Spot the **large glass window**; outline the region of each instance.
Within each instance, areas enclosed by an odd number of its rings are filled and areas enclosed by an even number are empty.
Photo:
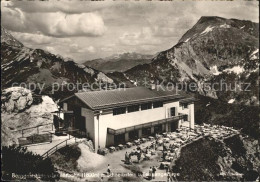
[[[162,133],[162,124],[161,124],[154,126],[154,133],[158,133],[156,134],[161,133]]]
[[[134,131],[130,131],[129,134],[129,139],[131,140],[135,140],[139,138],[138,135],[138,130],[132,130]]]
[[[151,135],[151,127],[147,127],[149,128],[143,128],[142,131],[142,136],[147,136]]]
[[[139,105],[132,105],[134,106],[129,106],[128,108],[128,112],[134,112],[139,111]]]
[[[125,143],[125,134],[118,134],[120,135],[115,135],[114,137],[114,141],[115,145],[121,144]]]
[[[123,108],[117,108],[113,109],[113,115],[125,114],[126,112],[126,107],[121,107]]]
[[[152,104],[150,103],[146,103],[141,105],[141,110],[145,110],[150,109],[152,108]]]
[[[163,107],[163,102],[154,102],[153,104],[153,108]]]

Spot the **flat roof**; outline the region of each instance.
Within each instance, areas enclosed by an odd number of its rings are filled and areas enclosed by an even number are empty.
[[[139,104],[145,102],[165,101],[174,100],[179,100],[185,97],[179,95],[172,91],[157,90],[153,90],[143,87],[134,87],[132,88],[125,88],[110,90],[92,91],[75,93],[75,96],[79,99],[89,107],[94,110],[97,110],[107,108],[112,108],[130,105],[131,104]]]

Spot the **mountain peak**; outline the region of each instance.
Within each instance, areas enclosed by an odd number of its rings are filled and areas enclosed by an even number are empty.
[[[214,30],[223,31],[228,28],[236,29],[237,31],[244,32],[250,35],[255,37],[259,37],[258,33],[259,31],[259,24],[257,23],[252,22],[248,20],[228,19],[216,16],[202,16],[194,26],[185,33],[179,41],[179,43],[184,42],[186,42],[197,37],[201,35],[205,35],[210,32],[213,32]]]
[[[5,28],[1,26],[1,43],[5,43],[12,46],[21,48],[22,46],[23,48],[23,44],[14,38]]]

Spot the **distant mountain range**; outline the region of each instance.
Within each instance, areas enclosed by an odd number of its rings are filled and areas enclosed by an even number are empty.
[[[158,81],[170,82],[175,84],[179,82],[191,83],[192,82],[196,83],[198,87],[198,93],[215,98],[228,103],[239,103],[249,105],[254,105],[259,103],[259,85],[258,81],[259,65],[259,24],[250,21],[233,19],[227,19],[219,17],[201,17],[196,24],[181,37],[178,43],[171,48],[161,52],[153,56],[140,53],[125,53],[104,58],[87,61],[80,66],[72,60],[55,55],[40,49],[33,49],[25,47],[3,28],[1,40],[2,42],[1,52],[2,60],[1,64],[2,76],[2,84],[3,88],[9,87],[13,82],[26,82],[45,83],[47,86],[54,82],[64,83],[71,82],[85,82],[92,83],[99,80],[103,82],[126,82],[129,87],[136,85],[142,85],[145,81],[149,83],[154,83]],[[211,87],[206,89],[207,84],[219,83],[221,80],[234,87],[235,83],[250,83],[249,91],[242,91],[238,89],[235,91],[223,91],[215,90]],[[240,89],[245,89],[246,85],[242,85]],[[44,90],[48,93],[48,89]],[[58,97],[62,97],[59,93]]]
[[[171,48],[160,53],[152,59],[152,62],[148,64],[138,65],[122,73],[121,76],[133,82],[137,79],[141,85],[145,80],[151,83],[158,80],[161,81],[177,83],[178,82],[194,82],[198,85],[200,94],[220,99],[226,102],[234,103],[253,104],[258,104],[258,90],[259,54],[259,24],[249,21],[233,19],[227,19],[219,17],[201,17],[195,25],[183,35],[177,44]],[[205,88],[205,83],[213,83],[218,82],[223,79],[226,83],[230,83],[233,87],[236,82],[250,83],[250,91],[244,92],[238,90],[234,92],[228,91],[214,91],[212,87],[208,92]],[[113,77],[113,73],[109,76]]]
[[[150,63],[152,58],[155,56],[151,55],[146,55],[133,52],[131,53],[127,53],[117,54],[104,58],[97,59],[91,60],[84,62],[84,65],[88,66],[107,73],[108,72],[113,72],[117,71],[119,72],[123,72],[135,66],[143,64]]]
[[[34,49],[26,47],[21,43],[14,38],[8,31],[1,27],[1,58],[2,84],[2,88],[6,88],[12,86],[13,82],[18,84],[23,82],[28,83],[45,84],[44,89],[42,94],[46,94],[51,95],[56,98],[60,98],[64,96],[71,95],[72,93],[66,90],[58,92],[53,96],[51,92],[52,87],[52,83],[56,82],[61,84],[74,83],[78,82],[83,83],[91,83],[96,82],[107,83],[111,83],[114,81],[108,77],[104,73],[90,67],[84,65],[80,65],[76,63],[71,59],[62,57],[40,49]]]

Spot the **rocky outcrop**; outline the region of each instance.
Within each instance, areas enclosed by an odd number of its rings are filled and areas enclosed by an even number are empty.
[[[2,111],[10,113],[11,112],[19,112],[23,111],[31,106],[33,102],[33,97],[31,91],[25,88],[19,87],[13,87],[3,90],[1,98],[2,104]]]
[[[5,100],[4,107],[2,105],[2,112],[1,117],[2,123],[1,128],[2,134],[1,132],[2,145],[7,145],[18,144],[18,138],[23,137],[19,130],[27,128],[36,127],[34,126],[43,125],[39,128],[39,132],[52,130],[51,124],[53,121],[53,116],[52,112],[58,111],[57,104],[48,96],[41,96],[41,102],[39,103],[34,101],[32,103],[30,94],[32,93],[28,90],[23,88],[14,88],[10,88],[5,90],[9,91],[9,96],[5,96],[10,98]],[[37,133],[37,129],[35,128],[24,130],[24,136],[29,136],[33,134]],[[10,106],[5,108],[5,105]],[[14,98],[15,100],[10,99]],[[8,111],[5,110],[8,109]],[[19,112],[22,111],[24,112]]]

